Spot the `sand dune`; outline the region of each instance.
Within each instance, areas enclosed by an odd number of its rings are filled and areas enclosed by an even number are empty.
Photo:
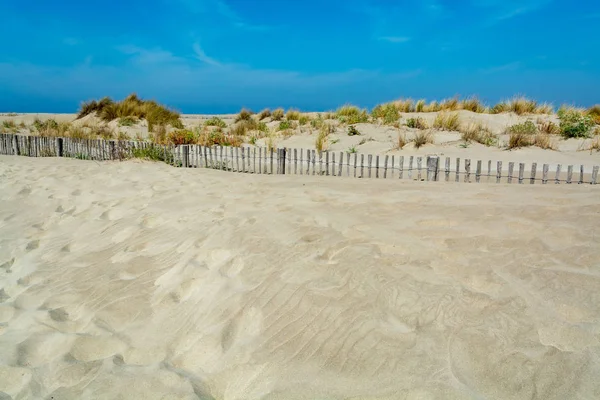
[[[186,170],[145,162],[102,163],[65,159],[36,159],[0,156],[0,392],[13,398],[76,399],[515,399],[600,399],[600,269],[598,188],[585,185],[476,185],[315,177],[253,176],[200,169]]]

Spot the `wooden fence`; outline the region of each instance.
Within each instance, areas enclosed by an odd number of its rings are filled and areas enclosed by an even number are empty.
[[[418,157],[413,156],[377,155],[295,149],[270,149],[259,147],[235,147],[188,145],[173,146],[134,141],[100,140],[44,137],[6,134],[0,134],[0,154],[36,157],[67,157],[91,160],[123,160],[131,158],[148,158],[161,161],[177,167],[192,168],[208,168],[241,173],[343,176],[359,178],[420,180],[431,181],[516,183],[597,184],[599,165],[586,172],[584,166],[567,165],[565,170],[560,163],[551,172],[549,164],[543,164],[538,172],[538,163],[493,162],[458,158],[452,161],[448,156],[443,161],[437,156]]]

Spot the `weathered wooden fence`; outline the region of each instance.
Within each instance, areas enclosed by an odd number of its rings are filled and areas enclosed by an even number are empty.
[[[259,147],[236,147],[185,145],[158,145],[149,142],[63,138],[0,134],[0,154],[36,157],[67,157],[94,160],[123,160],[136,157],[160,160],[176,167],[191,168],[208,168],[241,173],[266,174],[320,175],[327,176],[384,179],[401,179],[454,182],[484,182],[530,184],[538,183],[597,184],[599,166],[595,166],[586,172],[584,166],[567,165],[565,169],[560,163],[550,172],[550,164],[543,164],[539,170],[537,162],[525,163],[473,160],[457,158],[453,160],[448,157],[442,160],[437,156],[411,156],[377,155],[309,150],[292,148],[270,149]]]

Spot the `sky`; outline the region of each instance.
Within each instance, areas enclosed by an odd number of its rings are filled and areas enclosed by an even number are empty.
[[[491,104],[519,93],[557,106],[564,103],[585,106],[600,103],[600,52],[598,48],[598,27],[600,23],[600,3],[596,0],[427,0],[106,0],[99,2],[63,0],[0,0],[0,112],[75,112],[82,101],[107,96],[120,99],[135,91],[141,97],[155,99],[185,113],[229,113],[247,107],[256,110],[266,107],[297,107],[304,111],[328,110],[349,102],[364,107],[403,97],[434,99],[474,95]]]

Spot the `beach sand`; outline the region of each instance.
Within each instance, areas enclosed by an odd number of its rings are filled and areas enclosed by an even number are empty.
[[[200,169],[176,169],[163,164],[136,161],[104,162],[0,156],[0,392],[16,399],[412,399],[600,399],[600,208],[598,187],[587,185],[482,185],[301,176],[257,176]]]

